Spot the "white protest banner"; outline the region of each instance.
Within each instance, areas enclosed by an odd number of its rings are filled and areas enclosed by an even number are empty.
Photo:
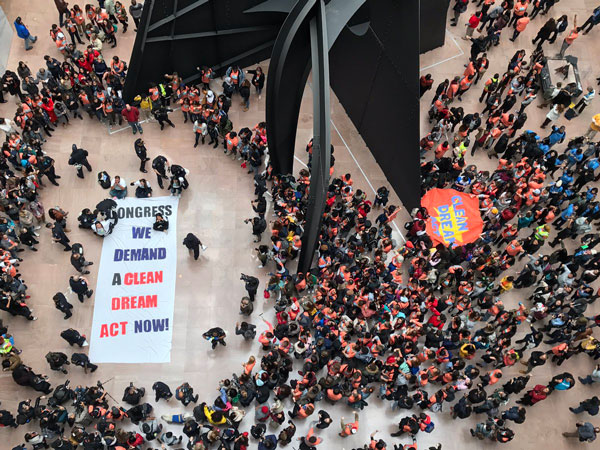
[[[177,221],[178,197],[160,197],[147,199],[129,198],[116,201],[119,220],[112,233],[104,238],[95,294],[94,314],[90,339],[90,360],[95,363],[161,363],[170,362],[176,275]],[[155,231],[152,227],[157,213],[162,214],[169,222],[168,232]]]

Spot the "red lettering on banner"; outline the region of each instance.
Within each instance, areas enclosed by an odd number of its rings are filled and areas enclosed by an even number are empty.
[[[110,337],[114,337],[120,335],[118,334],[125,335],[126,333],[126,329],[127,321],[123,321],[121,322],[117,322],[109,324],[102,324],[100,331],[100,338]]]
[[[145,296],[119,297],[113,297],[111,306],[111,310],[143,309],[150,308],[157,308],[157,295],[147,295]]]
[[[155,272],[126,273],[124,276],[124,285],[151,284],[163,283],[163,271],[153,271]]]

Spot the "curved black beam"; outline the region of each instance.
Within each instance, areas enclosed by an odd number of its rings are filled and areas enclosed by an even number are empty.
[[[312,60],[313,100],[313,149],[309,196],[307,210],[307,218],[302,239],[302,249],[299,260],[298,267],[299,272],[306,273],[310,270],[319,241],[329,182],[329,172],[331,156],[330,93],[327,24],[323,0],[318,0],[315,16],[310,23],[311,50]]]
[[[332,0],[326,6],[323,0],[299,0],[287,17],[276,40],[269,68],[267,83],[266,115],[270,157],[275,173],[292,174],[299,111],[304,89],[311,67],[313,74],[313,114],[314,132],[310,192],[301,252],[297,271],[305,273],[310,269],[318,243],[329,180],[329,171],[331,155],[329,57],[329,50],[347,23],[366,0]]]
[[[286,174],[292,173],[297,124],[302,96],[311,67],[310,60],[311,55],[309,26],[316,0],[299,0],[285,20],[274,45],[268,71],[266,101],[266,118],[270,157],[275,173]]]

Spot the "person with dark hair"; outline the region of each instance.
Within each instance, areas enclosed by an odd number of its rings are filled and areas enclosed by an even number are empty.
[[[86,354],[82,353],[73,353],[71,357],[71,361],[74,365],[79,366],[83,368],[85,373],[87,374],[88,368],[92,373],[97,370],[98,366],[90,362],[89,358]]]
[[[17,17],[14,24],[18,37],[24,40],[25,46],[25,50],[30,50],[33,48],[31,44],[35,43],[37,40],[37,36],[32,36],[20,17]]]
[[[147,170],[145,168],[146,162],[150,160],[147,154],[147,150],[144,142],[141,138],[137,138],[134,144],[134,148],[136,155],[140,160],[140,171],[147,174]]]
[[[193,251],[194,260],[198,260],[200,252],[200,247],[204,252],[207,248],[207,246],[203,245],[201,241],[192,233],[188,233],[183,241],[183,245],[191,252]]]
[[[69,280],[69,285],[73,292],[77,295],[80,302],[83,304],[85,297],[90,298],[93,294],[93,290],[89,288],[88,284],[88,280],[84,277],[80,275],[76,276],[71,276]]]
[[[60,311],[65,314],[64,318],[65,320],[71,317],[72,315],[71,309],[73,308],[73,305],[69,303],[67,299],[62,292],[59,292],[54,295],[53,299],[56,309]]]
[[[167,231],[169,227],[169,223],[167,219],[165,219],[163,215],[159,213],[160,214],[156,214],[155,218],[155,222],[153,225],[153,229],[156,231],[166,232]]]
[[[216,349],[217,345],[220,344],[226,346],[225,338],[226,334],[222,328],[218,327],[214,327],[202,334],[203,338],[210,342],[213,350]]]
[[[159,124],[161,130],[163,130],[165,122],[172,127],[175,128],[175,126],[169,118],[168,113],[173,111],[172,109],[162,105],[159,105],[158,107],[152,110],[152,113]]]
[[[78,148],[76,144],[72,144],[72,152],[69,158],[68,164],[76,167],[77,171],[77,176],[80,178],[84,178],[83,166],[90,172],[93,170],[87,159],[88,154],[87,150],[82,148]]]
[[[155,402],[158,402],[161,398],[168,401],[173,395],[168,385],[160,381],[156,381],[152,386],[152,388],[155,393]]]

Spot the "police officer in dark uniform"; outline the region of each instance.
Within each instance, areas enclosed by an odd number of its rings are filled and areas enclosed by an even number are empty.
[[[69,303],[67,299],[62,292],[59,292],[54,295],[53,300],[55,304],[56,309],[57,309],[65,314],[64,319],[69,319],[72,315],[71,309],[73,308],[73,305]]]
[[[134,144],[134,148],[137,156],[140,160],[140,172],[147,173],[145,166],[146,162],[150,160],[147,155],[147,150],[144,142],[141,138],[137,138]]]
[[[69,159],[68,164],[77,167],[77,176],[80,178],[84,178],[83,167],[84,165],[90,173],[93,170],[87,159],[88,154],[87,150],[77,147],[75,143],[72,146],[72,152]]]
[[[77,294],[79,301],[83,303],[84,301],[84,296],[91,297],[93,293],[93,290],[89,289],[87,279],[81,276],[71,276],[69,280],[69,284],[73,292]]]
[[[71,363],[77,366],[84,367],[84,373],[86,373],[89,368],[91,372],[95,372],[97,370],[98,366],[90,362],[90,361],[87,355],[83,353],[73,353],[71,357]]]
[[[55,180],[62,177],[56,175],[54,163],[55,163],[54,159],[47,155],[45,155],[38,159],[38,163],[37,166],[39,170],[39,176],[40,180],[43,175],[46,175],[51,183],[56,186],[59,186],[59,183]]]
[[[167,173],[170,169],[169,166],[168,161],[165,156],[159,155],[153,159],[152,163],[152,167],[157,176],[157,181],[160,188],[163,189],[164,187],[163,183],[163,179],[168,179]]]
[[[170,108],[168,108],[164,106],[160,106],[157,108],[152,110],[152,114],[153,114],[160,125],[162,131],[164,128],[164,122],[165,122],[174,128],[175,126],[170,120],[168,117],[168,113],[174,111]]]
[[[69,245],[70,240],[67,236],[64,231],[64,226],[59,221],[54,223],[46,223],[46,227],[52,229],[52,235],[54,242],[59,243],[65,247],[63,251],[71,251],[72,247]]]
[[[86,261],[84,257],[81,253],[73,251],[70,261],[74,268],[79,272],[83,274],[90,274],[89,270],[85,270],[86,266],[92,265],[94,263]]]

